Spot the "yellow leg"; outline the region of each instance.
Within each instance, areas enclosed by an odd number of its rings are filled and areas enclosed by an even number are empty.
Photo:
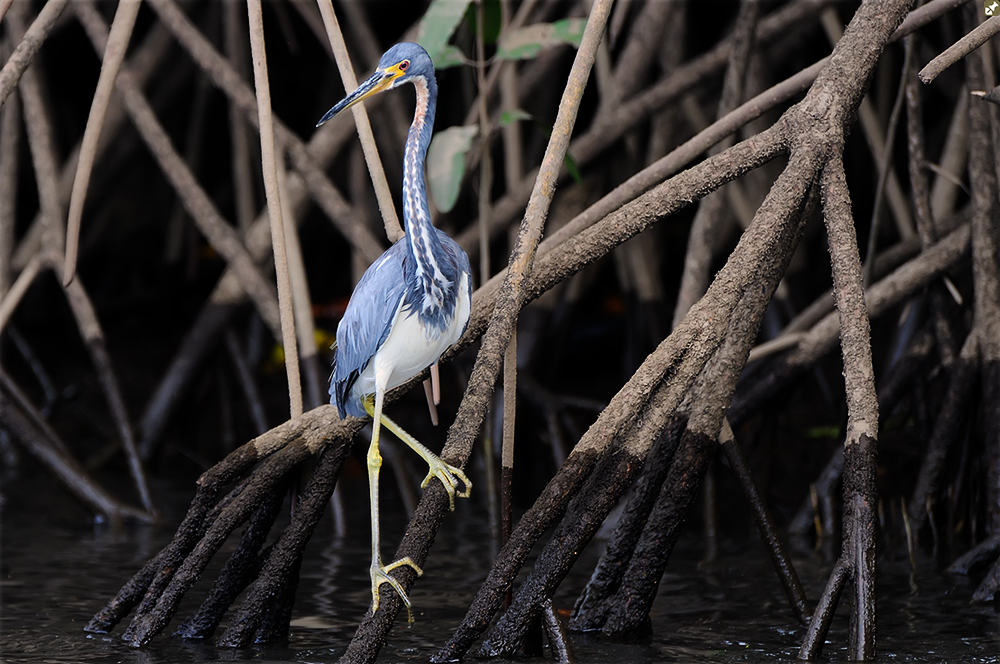
[[[382,565],[380,555],[380,544],[378,490],[379,471],[382,461],[378,446],[381,418],[376,413],[380,415],[382,410],[383,393],[379,391],[373,400],[369,395],[364,401],[364,407],[373,417],[373,433],[367,457],[367,463],[369,476],[372,532],[372,559],[370,571],[372,587],[372,615],[377,612],[379,604],[379,587],[387,582],[399,595],[407,608],[409,622],[413,622],[410,600],[398,580],[388,574],[393,570],[402,566],[409,566],[420,576],[424,572],[408,557],[398,560],[387,566]]]
[[[471,490],[472,484],[462,470],[445,462],[430,450],[424,446],[392,420],[383,414],[376,398],[375,410],[370,407],[370,400],[365,400],[365,409],[373,418],[373,423],[378,422],[383,425],[424,459],[429,467],[429,471],[420,487],[424,489],[433,477],[437,477],[448,492],[451,510],[454,510],[455,497],[469,497]],[[456,491],[460,480],[464,486],[464,491]]]

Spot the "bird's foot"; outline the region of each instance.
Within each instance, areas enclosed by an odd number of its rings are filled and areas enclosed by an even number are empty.
[[[448,493],[450,505],[450,510],[454,511],[456,495],[464,498],[470,495],[472,484],[462,470],[443,461],[437,456],[428,459],[429,470],[427,475],[421,484],[421,488],[426,488],[432,478],[437,477],[441,482]],[[464,491],[457,491],[459,482],[465,486]]]
[[[408,566],[412,568],[418,576],[422,576],[423,572],[421,568],[413,562],[410,557],[405,557],[386,566],[377,561],[373,561],[370,571],[372,586],[372,604],[371,611],[373,616],[378,610],[380,597],[379,590],[380,586],[387,583],[398,593],[407,609],[409,624],[414,622],[410,601],[400,582],[388,573],[399,567]]]

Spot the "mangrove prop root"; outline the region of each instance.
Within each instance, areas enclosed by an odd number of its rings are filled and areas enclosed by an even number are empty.
[[[229,606],[260,571],[260,550],[278,515],[288,487],[288,481],[279,484],[267,494],[250,519],[238,546],[213,584],[208,596],[196,612],[182,623],[175,632],[174,636],[203,639],[211,637]]]
[[[559,664],[570,664],[573,660],[567,633],[554,608],[552,600],[548,598],[543,604],[541,613],[542,617],[542,626],[551,649],[553,661]]]
[[[957,559],[947,568],[946,572],[957,574],[968,574],[975,567],[984,564],[1000,554],[1000,535],[996,535],[985,540]]]
[[[818,197],[816,187],[810,187],[805,196],[797,195],[795,188],[789,188],[789,205],[777,208],[774,215],[782,224],[776,243],[767,260],[756,269],[761,287],[746,287],[732,316],[725,341],[697,378],[687,409],[691,414],[680,440],[716,439],[720,429],[728,431],[724,424],[724,413],[736,388],[737,381],[758,331],[768,304],[788,264]],[[687,516],[707,467],[699,466],[714,454],[714,449],[700,448],[690,453],[687,461],[695,460],[680,476],[670,479],[676,467],[672,465],[651,519],[658,519],[674,531],[666,534],[665,547],[656,548],[658,558],[648,560],[633,554],[623,583],[605,605],[598,620],[606,633],[617,635],[637,631],[648,622],[648,611],[655,596],[659,578],[631,578],[631,572],[646,569],[665,568],[679,529]],[[662,529],[648,523],[638,544],[632,551],[638,552],[645,539],[651,553]],[[690,479],[688,487],[668,488],[670,483]],[[791,162],[788,173],[802,167],[801,162]]]
[[[156,581],[150,588],[122,638],[133,646],[143,645],[165,627],[175,612],[179,601],[204,569],[210,559],[218,550],[232,531],[245,521],[271,488],[310,454],[307,446],[295,441],[273,455],[253,474],[253,478],[236,498],[220,512],[217,518],[204,530],[204,534],[188,553],[181,553],[178,546],[176,556],[171,556],[171,565],[164,564]]]
[[[84,629],[88,632],[95,633],[106,633],[112,630],[117,624],[142,598],[162,566],[162,560],[168,550],[164,549],[151,559],[129,580],[109,603],[88,622]]]
[[[254,636],[254,645],[273,645],[286,642],[289,635],[291,617],[299,582],[299,576],[302,560],[301,550],[285,573],[278,596],[266,607]]]
[[[281,621],[276,621],[269,618],[273,610],[268,606],[274,597],[287,596],[288,611],[294,599],[294,590],[289,592],[286,586],[297,584],[298,570],[301,564],[302,554],[332,495],[340,469],[350,449],[349,440],[325,449],[296,509],[295,515],[273,548],[258,578],[251,586],[243,602],[220,641],[220,645],[228,647],[246,647],[252,635],[256,632],[256,642],[267,642],[268,634],[280,636]],[[287,631],[287,619],[284,626]]]
[[[628,450],[614,450],[599,466],[569,508],[566,515],[543,550],[530,573],[516,594],[511,605],[488,635],[481,647],[480,656],[493,657],[509,657],[517,654],[528,628],[576,560],[585,545],[592,537],[643,465],[643,459],[635,456]]]
[[[875,440],[863,435],[845,449],[845,530],[842,552],[836,563],[810,622],[807,633],[799,652],[799,659],[812,660],[818,657],[826,638],[841,593],[849,578],[853,578],[855,589],[871,591],[870,600],[874,602],[873,586],[874,578],[874,521],[866,522],[864,516],[872,513],[872,507],[865,504],[874,491]],[[857,608],[852,614],[852,632],[858,635],[851,645],[860,649],[868,647],[874,650],[874,612],[862,615],[862,619],[869,618],[867,622],[856,624]],[[869,577],[858,579],[859,574]]]
[[[648,618],[648,612],[683,522],[698,494],[698,487],[716,448],[716,439],[687,429],[682,436],[672,464],[654,509],[644,528],[642,537],[636,547],[622,583],[610,604],[602,631],[609,635],[620,635],[639,630]]]
[[[546,530],[564,510],[567,504],[591,474],[598,461],[598,455],[590,452],[574,451],[546,487],[541,495],[519,521],[506,545],[502,548],[485,581],[481,586],[468,610],[466,617],[446,645],[432,657],[432,662],[449,662],[461,657],[488,626],[493,616],[502,604],[507,591],[534,545]]]
[[[793,610],[800,623],[808,624],[811,615],[811,611],[800,581],[770,513],[754,482],[750,469],[746,462],[740,445],[727,422],[724,426],[720,440],[725,455],[738,479],[752,510],[763,540],[768,549],[773,564]]]
[[[654,443],[642,473],[637,480],[610,540],[587,585],[577,601],[569,625],[571,630],[584,632],[599,630],[605,621],[601,608],[604,602],[616,592],[620,585],[633,551],[641,536],[643,527],[656,501],[677,447],[685,422],[683,418],[673,417],[666,430]]]
[[[968,336],[958,357],[952,364],[947,393],[931,434],[916,482],[907,507],[910,521],[914,531],[919,530],[928,515],[925,505],[928,497],[936,492],[938,482],[948,450],[961,433],[971,400],[978,366],[975,357],[977,353],[977,335],[973,333]]]
[[[88,632],[102,633],[109,632],[138,604],[148,597],[152,603],[168,582],[173,572],[204,533],[206,519],[221,488],[258,459],[252,444],[248,443],[235,451],[200,478],[199,487],[186,515],[169,544],[132,577],[106,606],[94,616],[85,628]],[[147,611],[147,607],[141,607],[139,611]]]
[[[836,607],[850,571],[848,562],[843,558],[838,558],[835,564],[823,593],[814,612],[798,655],[799,660],[813,660],[820,654],[820,650],[825,641]]]
[[[844,484],[845,516],[844,553],[853,559],[851,565],[854,607],[851,613],[851,630],[848,646],[855,660],[868,660],[874,657],[876,644],[875,583],[875,508],[876,440],[864,434],[855,441],[846,446]]]

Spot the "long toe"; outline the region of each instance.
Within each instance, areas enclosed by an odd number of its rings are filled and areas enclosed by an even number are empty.
[[[451,465],[438,458],[433,461],[429,462],[429,472],[421,484],[421,488],[426,488],[432,478],[437,477],[449,494],[450,509],[454,511],[455,497],[466,497],[470,495],[472,486],[471,482],[461,469]],[[460,481],[465,486],[463,491],[456,490]]]
[[[408,556],[385,566],[378,564],[373,564],[370,569],[372,588],[372,606],[371,610],[373,615],[378,611],[380,597],[379,590],[382,584],[389,584],[398,594],[406,607],[408,614],[408,622],[413,623],[413,618],[410,601],[400,582],[388,573],[399,567],[410,566],[420,577],[423,573],[422,569],[413,562]]]

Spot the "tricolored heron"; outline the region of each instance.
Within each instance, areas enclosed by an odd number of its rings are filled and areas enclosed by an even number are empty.
[[[455,495],[467,497],[472,485],[462,470],[446,463],[383,414],[383,401],[386,391],[402,384],[436,362],[443,352],[459,339],[468,324],[472,291],[469,258],[456,242],[431,224],[424,179],[425,156],[431,138],[436,107],[437,89],[432,60],[423,48],[413,43],[399,43],[384,53],[374,74],[323,116],[317,127],[369,96],[412,82],[416,90],[416,107],[404,153],[403,204],[405,235],[368,268],[356,286],[337,331],[335,363],[330,388],[331,402],[336,404],[342,416],[373,417],[372,436],[367,458],[370,488],[372,535],[372,614],[378,610],[380,585],[390,583],[410,611],[410,602],[400,583],[388,573],[404,564],[422,575],[422,571],[408,556],[386,566],[381,563],[379,539],[378,478],[381,461],[378,444],[382,424],[426,460],[430,469],[421,487],[437,476],[447,490],[453,510]],[[464,483],[465,491],[456,491],[459,482]]]

